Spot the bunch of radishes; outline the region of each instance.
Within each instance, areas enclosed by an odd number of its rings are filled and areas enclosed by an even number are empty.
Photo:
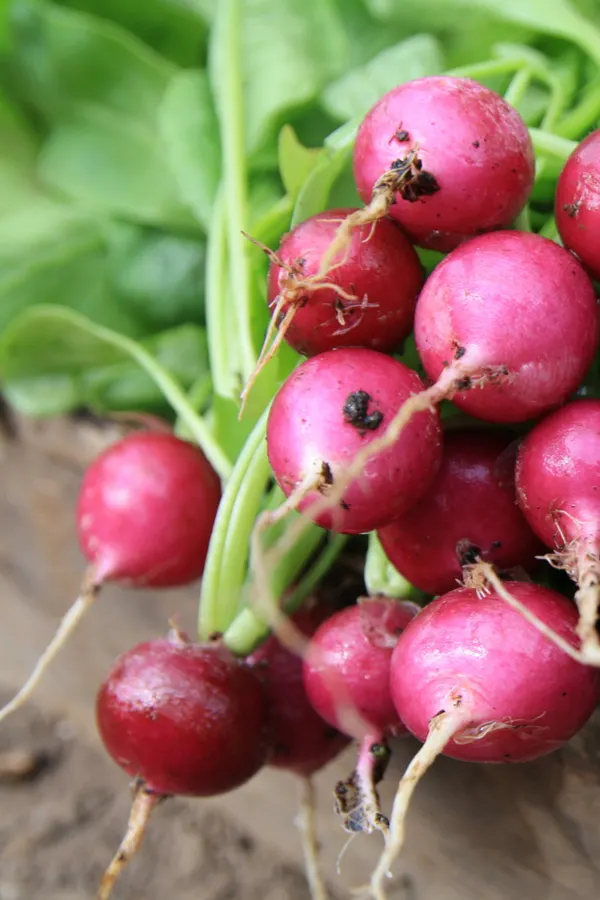
[[[369,890],[381,900],[384,879],[401,845],[407,802],[419,776],[439,753],[480,763],[534,760],[567,742],[585,724],[600,698],[600,649],[596,629],[600,574],[600,400],[574,399],[598,351],[598,308],[592,276],[600,277],[600,131],[587,138],[565,165],[557,190],[556,223],[565,246],[511,226],[526,205],[535,178],[531,136],[517,112],[494,92],[468,79],[432,76],[405,84],[384,95],[359,126],[354,155],[354,178],[365,209],[329,209],[297,226],[271,255],[267,296],[274,315],[259,365],[266,365],[282,339],[309,358],[295,369],[273,400],[265,430],[269,463],[290,507],[303,513],[266,551],[261,529],[278,518],[271,508],[257,525],[253,546],[254,590],[269,594],[264,568],[311,522],[344,535],[375,532],[391,562],[410,583],[433,598],[424,608],[385,597],[366,597],[328,617],[318,604],[286,619],[279,604],[265,613],[278,632],[246,659],[235,657],[222,634],[198,645],[173,628],[167,637],[137,646],[119,659],[97,695],[99,732],[111,756],[137,781],[129,833],[102,882],[103,899],[139,842],[146,816],[158,799],[172,794],[206,796],[234,789],[270,763],[307,778],[338,753],[351,737],[360,744],[356,770],[335,788],[337,806],[348,831],[381,830],[386,845]],[[202,575],[221,489],[201,451],[170,433],[133,433],[103,454],[85,475],[78,515],[82,546],[90,562],[83,592],[27,686],[0,717],[21,703],[103,581],[114,579],[139,587],[186,584]],[[389,757],[388,738],[409,732],[425,743],[401,781],[390,822],[380,811],[376,789]],[[574,601],[534,582],[545,547],[554,566],[564,568],[578,585]],[[422,375],[397,358],[413,327]],[[415,246],[447,253],[426,280]],[[324,896],[314,863],[314,835],[307,829],[308,869],[314,896]],[[465,416],[441,421],[436,405],[450,399]]]

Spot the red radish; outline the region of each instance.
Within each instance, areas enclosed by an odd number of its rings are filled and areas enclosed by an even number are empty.
[[[462,760],[497,763],[534,760],[562,746],[583,726],[593,712],[600,696],[599,671],[575,662],[493,591],[481,596],[473,588],[460,588],[433,601],[405,628],[392,656],[390,686],[397,713],[409,730],[424,743],[401,779],[392,813],[389,840],[371,879],[373,897],[383,897],[382,884],[403,842],[405,817],[412,792],[423,774],[440,753]],[[547,626],[575,646],[577,613],[573,603],[550,589],[523,582],[507,582],[506,589]]]
[[[230,791],[249,780],[267,761],[270,745],[267,706],[263,686],[250,667],[236,659],[220,642],[194,645],[177,633],[166,638],[139,644],[117,659],[99,691],[96,704],[97,722],[103,743],[114,761],[138,782],[127,835],[104,876],[98,898],[106,900],[117,878],[139,845],[152,808],[158,800],[170,795],[205,797]]]
[[[383,775],[389,756],[386,738],[404,733],[405,729],[396,712],[389,690],[390,661],[399,636],[418,610],[414,604],[383,598],[362,598],[357,605],[339,611],[325,621],[315,632],[304,661],[304,685],[309,701],[320,716],[332,726],[349,734],[361,743],[356,771],[349,780],[338,785],[337,794],[341,812],[345,814],[346,826],[351,830],[369,830],[386,824],[379,812],[374,786]],[[348,711],[358,714],[359,720],[349,718]]]
[[[600,645],[595,627],[600,599],[600,400],[582,399],[572,402],[545,418],[526,437],[519,451],[516,480],[518,502],[531,527],[547,546],[557,551],[553,561],[566,569],[579,586],[576,598],[580,613],[578,633],[583,642],[582,650],[590,655],[590,660],[600,665]]]
[[[53,639],[40,658],[33,672],[21,690],[0,712],[0,720],[19,707],[30,695],[48,665],[56,655],[96,597],[103,583],[113,580],[135,588],[165,588],[191,583],[202,574],[221,492],[219,479],[199,448],[171,434],[157,431],[133,433],[114,444],[97,457],[85,473],[78,500],[77,523],[81,547],[90,564],[82,585],[81,594],[63,619]]]
[[[481,557],[503,570],[519,567],[530,568],[542,547],[515,503],[515,465],[517,446],[514,435],[470,429],[446,432],[441,468],[426,496],[406,513],[378,532],[378,536],[389,560],[409,582],[421,590],[433,594],[441,594],[454,588],[461,581],[464,566],[474,562],[475,557]]]
[[[470,79],[450,76],[430,76],[404,83],[387,92],[368,113],[359,127],[354,150],[354,176],[358,191],[367,207],[345,221],[327,256],[324,272],[338,251],[346,245],[353,228],[388,215],[398,222],[411,241],[426,248],[447,252],[469,237],[509,226],[525,206],[534,182],[534,153],[529,132],[519,113],[494,91]]]
[[[303,684],[303,663],[301,657],[288,649],[273,635],[246,660],[251,665],[256,666],[264,683],[270,719],[273,750],[268,765],[288,770],[300,776],[310,776],[335,757],[348,744],[348,738],[318,715],[309,701]],[[310,637],[326,617],[322,608],[316,606],[310,609],[298,611],[291,619],[301,633]]]
[[[382,434],[400,406],[414,393],[423,390],[423,385],[417,374],[397,360],[372,350],[360,348],[342,348],[312,357],[292,372],[274,399],[267,425],[267,450],[274,475],[283,492],[302,509],[335,490],[336,481],[344,477],[348,463]],[[437,413],[426,409],[412,421],[401,438],[358,472],[333,508],[314,519],[320,525],[344,533],[368,532],[389,522],[415,503],[425,493],[437,471],[441,456],[441,434]]]
[[[596,130],[587,136],[576,148],[567,161],[558,180],[555,197],[555,220],[561,238],[565,246],[576,254],[594,278],[600,279],[600,254],[598,244],[598,234],[600,230],[600,130]]]

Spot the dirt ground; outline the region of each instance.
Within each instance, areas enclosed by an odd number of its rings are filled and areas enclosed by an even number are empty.
[[[127,780],[107,758],[83,745],[64,721],[52,721],[29,707],[0,729],[0,752],[18,749],[40,758],[41,767],[33,778],[13,782],[0,778],[0,900],[92,900],[103,868],[118,845],[127,816],[129,797]],[[188,805],[174,800],[159,806],[141,851],[115,890],[115,900],[160,900],[171,897],[188,900],[308,900],[308,895],[302,871],[280,861],[248,835],[211,810],[193,816]]]

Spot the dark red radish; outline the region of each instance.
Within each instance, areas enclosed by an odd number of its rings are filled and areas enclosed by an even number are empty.
[[[471,429],[448,431],[444,436],[444,446],[441,468],[425,497],[406,513],[378,531],[378,536],[389,560],[410,583],[426,593],[441,594],[456,587],[462,579],[464,567],[480,557],[490,562],[503,571],[519,567],[529,570],[542,547],[517,506],[515,498],[515,463],[518,444],[513,434]]]
[[[519,451],[516,474],[517,495],[519,504],[532,529],[546,545],[556,551],[553,560],[554,564],[564,567],[579,587],[576,598],[580,613],[578,633],[582,640],[582,650],[594,664],[600,665],[600,645],[595,627],[600,599],[600,400],[580,399],[570,403],[543,419],[526,437]]]
[[[248,664],[257,667],[257,672],[264,684],[267,700],[273,749],[269,759],[269,765],[288,770],[297,775],[309,777],[338,755],[348,743],[348,738],[318,715],[308,699],[303,681],[303,663],[301,657],[287,649],[274,634],[247,659]],[[303,609],[293,615],[292,620],[302,634],[311,637],[316,629],[327,617],[322,607],[315,606],[309,609]]]
[[[490,763],[522,762],[539,758],[564,745],[584,725],[596,707],[600,694],[600,675],[597,670],[574,661],[493,590],[483,594],[465,586],[432,601],[405,629],[394,651],[391,664],[390,688],[398,715],[414,736],[425,742],[405,772],[398,789],[391,818],[389,840],[370,881],[373,897],[381,896],[382,885],[393,862],[403,845],[405,818],[410,798],[420,778],[440,753],[457,759]],[[577,610],[571,601],[553,591],[531,583],[507,582],[505,587],[528,610],[573,647],[576,643]]]
[[[361,743],[356,769],[347,782],[341,782],[337,789],[338,802],[348,830],[369,830],[386,824],[379,811],[375,785],[383,775],[390,754],[385,739],[405,733],[405,729],[396,712],[389,689],[390,661],[399,636],[418,610],[414,604],[385,598],[361,598],[356,605],[343,609],[327,619],[316,631],[304,660],[304,686],[309,700],[316,712],[333,727],[346,732]],[[358,722],[348,716],[348,710],[359,715]]]
[[[56,655],[98,594],[103,583],[114,581],[134,588],[161,588],[185,585],[199,578],[203,571],[211,533],[221,495],[219,478],[199,448],[169,433],[155,431],[133,433],[112,445],[97,457],[85,473],[79,495],[77,510],[77,527],[81,548],[90,565],[84,579],[80,595],[63,619],[53,639],[40,658],[31,676],[17,695],[0,712],[0,720],[23,704],[39,681],[46,667]]]
[[[308,508],[315,500],[326,499],[335,492],[336,482],[346,477],[346,468],[357,454],[366,450],[384,434],[399,407],[413,394],[423,390],[423,384],[415,372],[389,356],[365,348],[342,348],[318,355],[302,363],[286,380],[273,401],[267,424],[267,445],[269,460],[276,479],[284,493],[300,509]],[[351,481],[347,479],[343,495],[331,502],[331,507],[313,519],[320,525],[346,534],[368,532],[389,522],[418,501],[428,488],[439,467],[441,455],[441,432],[436,411],[425,410],[416,416],[399,439],[357,471]]]
[[[451,76],[429,76],[404,83],[390,90],[373,106],[360,125],[354,147],[354,176],[358,193],[368,206],[344,222],[326,260],[325,271],[340,248],[346,246],[351,229],[387,215],[397,221],[413,243],[426,248],[447,252],[469,237],[510,226],[525,205],[534,183],[534,154],[529,132],[519,113],[494,91],[470,79]]]
[[[270,748],[269,721],[264,687],[252,668],[238,660],[218,641],[207,644],[193,644],[176,632],[168,637],[139,644],[118,658],[99,690],[96,703],[97,724],[104,746],[115,762],[138,782],[127,835],[104,876],[98,897],[107,900],[117,878],[139,845],[153,806],[159,799],[173,795],[207,797],[233,790],[252,778],[267,761]]]
[[[575,149],[565,164],[557,183],[555,197],[555,220],[561,238],[565,246],[576,254],[594,279],[600,279],[600,249],[598,239],[600,231],[600,130],[596,130],[587,136]]]

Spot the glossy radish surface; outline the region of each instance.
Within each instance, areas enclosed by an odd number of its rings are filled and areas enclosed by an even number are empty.
[[[600,231],[600,130],[595,130],[580,143],[568,159],[559,178],[556,188],[555,203],[555,220],[561,238],[565,246],[576,254],[593,277],[600,279],[600,249],[598,238]]]
[[[296,279],[305,282],[318,276],[322,255],[334,237],[340,221],[355,210],[333,209],[318,214],[302,222],[283,238],[276,255],[294,271],[294,278],[290,279],[290,270],[271,262],[268,279],[268,300],[272,310],[279,298],[291,298],[279,308],[281,319],[293,303],[296,311],[285,333],[285,340],[302,355],[311,356],[340,346],[362,346],[385,352],[397,350],[412,329],[416,298],[424,280],[423,268],[413,247],[395,223],[388,219],[379,220],[374,227],[366,226],[355,230],[343,262],[331,269],[323,283],[332,283],[342,289],[349,299],[329,288],[315,285],[292,293],[289,289]]]
[[[444,449],[440,471],[424,498],[409,511],[378,532],[379,539],[390,561],[411,584],[428,593],[441,594],[456,587],[462,578],[463,567],[479,556],[502,570],[520,566],[527,568],[533,564],[535,555],[543,549],[515,502],[515,467],[517,444],[512,434],[469,429],[446,432],[444,436]]]
[[[148,790],[163,795],[211,796],[234,789],[251,778],[267,761],[270,748],[267,707],[263,685],[252,670],[220,644],[191,644],[178,639],[160,639],[138,645],[118,658],[99,691],[96,704],[97,722],[102,740],[109,754],[130,776],[143,779]]]
[[[279,485],[287,497],[303,484],[316,486],[297,503],[301,510],[325,494],[338,475],[362,448],[385,431],[387,425],[407,397],[423,389],[423,384],[416,373],[391,357],[368,349],[343,348],[324,353],[305,361],[286,380],[273,401],[267,425],[267,447],[270,464]],[[367,532],[386,524],[418,501],[428,488],[438,469],[441,457],[441,432],[437,413],[427,410],[415,416],[394,444],[372,458],[344,492],[342,504],[315,517],[318,524],[343,533]]]
[[[104,451],[86,471],[80,491],[77,512],[78,533],[82,551],[93,565],[96,581],[117,580],[138,587],[169,587],[190,583],[202,575],[212,528],[221,494],[220,481],[199,448],[170,434],[155,432],[140,432],[129,435]]]
[[[395,166],[402,167],[412,150],[423,167],[406,181],[406,188],[397,192],[388,213],[417,245],[447,252],[469,237],[510,225],[525,205],[533,185],[534,175],[534,157],[529,133],[519,113],[492,90],[469,79],[447,76],[430,76],[401,84],[384,95],[369,112],[359,128],[354,151],[354,175],[359,194],[366,204],[371,201],[377,181]],[[424,171],[430,176],[420,192],[418,181]]]

